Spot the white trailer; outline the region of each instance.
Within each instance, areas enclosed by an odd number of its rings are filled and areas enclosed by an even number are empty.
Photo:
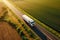
[[[35,23],[33,19],[32,19],[26,15],[22,15],[22,17],[30,26],[34,26]]]

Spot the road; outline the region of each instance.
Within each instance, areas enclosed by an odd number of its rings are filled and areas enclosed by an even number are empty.
[[[0,40],[22,40],[20,36],[19,36],[17,32],[12,26],[5,22],[0,22]]]
[[[42,40],[57,40],[59,39],[50,33],[45,29],[38,24],[36,23],[34,27],[31,27],[30,25],[30,27],[38,36],[42,38]],[[16,14],[22,21],[26,24],[22,17],[22,15],[25,15],[20,11],[7,1],[5,0],[3,2]],[[44,34],[45,34],[45,35],[44,36]]]

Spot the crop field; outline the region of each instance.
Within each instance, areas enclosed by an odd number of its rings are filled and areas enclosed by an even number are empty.
[[[32,16],[45,24],[46,24],[55,30],[59,31],[60,33],[60,0],[16,0],[18,1],[14,0],[16,1],[12,0],[15,1],[12,3],[17,4],[15,5],[22,9],[26,12],[30,14]]]
[[[17,32],[14,28],[13,29],[11,25],[10,25],[5,21],[3,21],[5,17],[8,12],[8,11],[5,5],[1,2],[0,3],[0,40],[14,40],[12,39],[17,40],[21,40],[21,39]]]
[[[9,25],[8,23],[4,22],[0,22],[0,40],[14,40],[12,39],[17,40],[21,40],[21,39],[16,30]]]

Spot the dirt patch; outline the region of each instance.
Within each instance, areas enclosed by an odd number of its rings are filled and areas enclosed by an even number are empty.
[[[0,40],[21,40],[21,39],[16,30],[9,25],[8,23],[4,22],[0,22]]]

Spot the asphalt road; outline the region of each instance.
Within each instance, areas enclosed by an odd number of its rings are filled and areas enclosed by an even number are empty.
[[[36,23],[34,27],[32,27],[30,26],[31,29],[41,38],[43,39],[41,40],[59,40],[59,39],[50,33],[45,29],[38,24]],[[21,12],[11,4],[7,1],[5,0],[3,1],[15,14],[23,21],[24,21],[22,17],[22,15],[25,15]],[[26,23],[25,22],[25,24],[26,24]]]

